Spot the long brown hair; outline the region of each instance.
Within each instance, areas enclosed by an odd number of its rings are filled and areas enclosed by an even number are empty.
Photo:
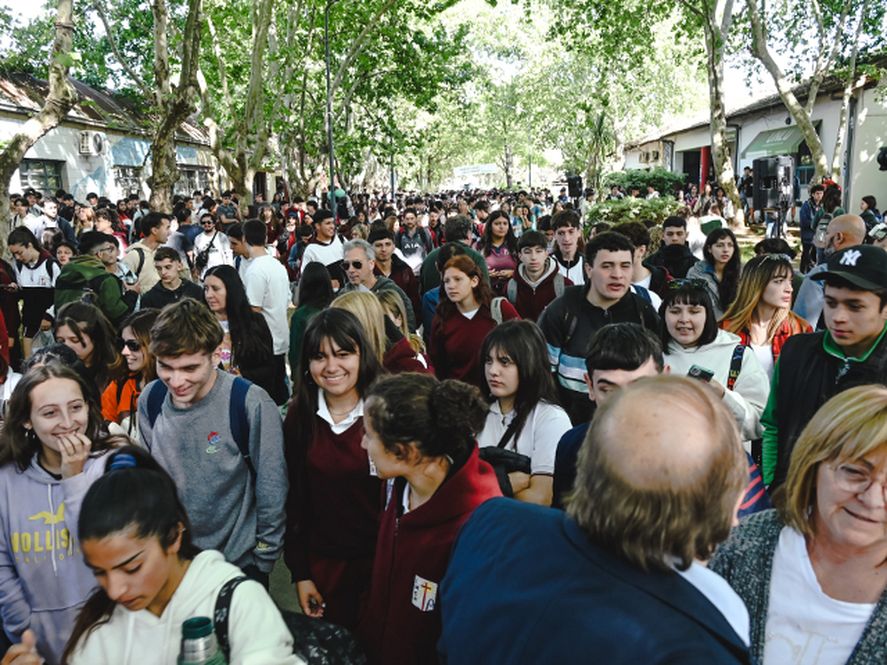
[[[125,376],[125,366],[123,358],[116,347],[113,327],[99,308],[87,303],[76,301],[64,305],[58,312],[54,327],[54,333],[64,326],[68,327],[82,344],[84,334],[88,335],[93,344],[93,351],[87,368],[90,375],[95,379],[101,392],[111,381]]]
[[[0,435],[0,466],[14,462],[21,471],[25,470],[35,455],[40,451],[41,443],[35,435],[30,435],[24,424],[31,419],[32,404],[31,395],[36,387],[53,378],[66,379],[73,381],[78,385],[88,410],[88,417],[85,435],[92,443],[91,454],[94,456],[126,441],[125,437],[110,436],[105,430],[99,402],[90,397],[94,394],[83,377],[72,369],[57,362],[52,361],[44,365],[38,365],[28,370],[17,385],[7,404],[6,419]]]
[[[493,297],[491,289],[480,268],[471,257],[466,254],[460,254],[452,257],[445,263],[441,272],[441,284],[447,270],[453,268],[462,272],[470,278],[478,277],[478,284],[472,290],[479,307],[489,307]],[[458,312],[457,305],[448,298],[445,293],[441,293],[440,300],[436,312],[444,319],[448,318]]]
[[[141,371],[141,385],[145,385],[157,378],[156,365],[156,359],[150,350],[151,335],[150,331],[161,311],[157,309],[147,308],[139,311],[129,316],[121,323],[120,328],[121,333],[127,327],[131,328],[133,335],[140,345],[145,361],[145,365]]]
[[[744,266],[739,283],[736,297],[722,318],[722,327],[729,332],[738,334],[749,330],[755,311],[763,296],[764,292],[771,280],[780,276],[790,280],[794,273],[789,257],[784,255],[764,254],[753,258]],[[799,333],[804,331],[804,320],[792,312],[790,306],[777,311],[767,331],[768,341],[772,340],[782,324],[788,319]]]

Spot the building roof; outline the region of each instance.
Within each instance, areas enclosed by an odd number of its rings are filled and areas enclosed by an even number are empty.
[[[68,78],[78,96],[78,100],[62,122],[81,123],[99,128],[115,130],[128,134],[149,135],[152,121],[144,109],[136,100],[105,89],[96,88],[74,79]],[[41,110],[48,92],[48,82],[23,73],[14,73],[0,76],[0,111],[29,116]],[[208,133],[192,118],[180,125],[176,140],[209,144]]]
[[[685,118],[674,123],[665,129],[626,144],[625,149],[636,148],[643,144],[664,139],[672,135],[710,126],[710,116],[706,113],[689,119]],[[728,122],[750,114],[784,105],[778,93],[773,93],[748,103],[728,108],[726,115]],[[820,87],[818,95],[833,93],[844,89],[845,80],[835,77],[827,77]],[[809,82],[805,81],[793,88],[793,92],[801,103],[806,103]],[[887,58],[876,59],[874,65],[883,66]],[[868,87],[873,85],[877,82],[868,78],[863,87]]]

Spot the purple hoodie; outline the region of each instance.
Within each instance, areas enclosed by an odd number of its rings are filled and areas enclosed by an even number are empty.
[[[90,485],[105,471],[105,455],[87,460],[83,473],[65,480],[56,480],[40,467],[35,456],[26,470],[21,472],[13,462],[0,468],[0,613],[5,631],[13,642],[18,642],[23,631],[30,627],[37,636],[39,652],[50,665],[58,662],[79,610],[96,586],[95,578],[84,563],[76,533],[76,526],[82,501]]]

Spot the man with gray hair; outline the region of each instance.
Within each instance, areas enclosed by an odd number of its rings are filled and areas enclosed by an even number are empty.
[[[396,291],[403,302],[407,315],[408,325],[411,331],[416,331],[416,320],[414,310],[407,294],[391,279],[375,274],[375,251],[372,245],[362,239],[355,239],[344,244],[344,259],[342,263],[342,268],[346,275],[348,282],[340,292],[358,291],[362,290],[377,293],[384,291]]]
[[[462,529],[441,587],[442,635],[439,645],[441,660],[449,665],[524,663],[543,665],[576,662],[659,665],[749,664],[749,615],[743,603],[724,580],[703,566],[718,544],[727,538],[735,518],[746,477],[745,458],[733,416],[706,384],[686,377],[659,376],[640,380],[616,393],[600,406],[579,455],[575,490],[568,496],[566,513],[505,499],[493,499],[480,506]]]
[[[816,275],[826,270],[826,261],[810,269],[801,285],[793,309],[794,313],[803,318],[817,329],[824,329],[824,323],[821,319],[824,305],[824,289],[823,282],[816,279]],[[826,257],[836,252],[846,248],[863,244],[866,236],[866,225],[860,216],[853,214],[845,214],[834,218],[828,223],[825,241],[826,245],[824,249]]]

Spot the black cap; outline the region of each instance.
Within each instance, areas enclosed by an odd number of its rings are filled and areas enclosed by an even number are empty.
[[[333,215],[331,211],[326,209],[319,209],[315,214],[311,216],[313,224],[317,224],[324,221],[328,219],[332,219]]]
[[[825,271],[811,276],[811,280],[823,280],[833,277],[841,279],[861,289],[873,291],[887,289],[887,252],[882,248],[872,245],[858,245],[841,250],[833,254],[828,258]]]

